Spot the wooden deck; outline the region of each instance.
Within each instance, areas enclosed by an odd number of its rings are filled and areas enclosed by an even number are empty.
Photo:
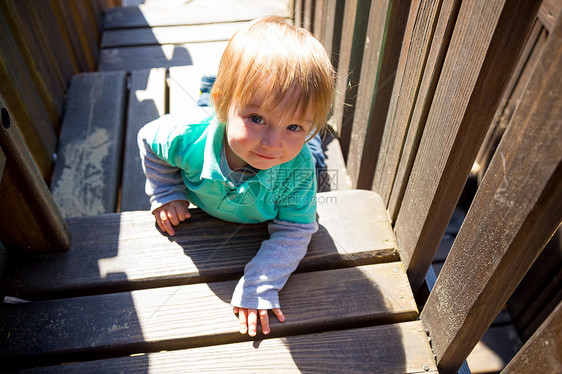
[[[114,9],[107,13],[97,72],[76,75],[71,82],[54,175],[51,188],[71,231],[71,249],[66,253],[24,258],[2,253],[0,277],[1,293],[17,303],[0,305],[0,371],[19,369],[32,372],[270,372],[358,372],[415,373],[437,372],[436,364],[402,263],[388,215],[380,197],[372,191],[346,190],[346,175],[342,169],[332,169],[331,190],[318,195],[319,230],[313,237],[307,255],[280,295],[287,322],[272,322],[271,335],[253,338],[238,333],[238,321],[228,302],[237,280],[267,235],[266,225],[245,225],[222,222],[194,209],[192,219],[180,225],[173,239],[160,233],[148,211],[136,142],[136,132],[145,123],[165,113],[188,113],[194,119],[207,114],[207,109],[194,106],[201,74],[214,70],[227,40],[239,24],[264,12],[290,16],[286,2],[270,1],[225,2],[219,10],[203,1],[193,1],[183,8],[162,9],[149,2],[141,8]],[[340,163],[339,145],[329,156],[329,166]],[[244,3],[250,7],[234,10],[229,7]]]

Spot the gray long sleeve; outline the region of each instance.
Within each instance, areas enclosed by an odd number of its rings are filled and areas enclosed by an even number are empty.
[[[151,208],[150,211],[152,212],[159,207],[174,200],[184,200],[189,201],[186,191],[186,187],[183,181],[179,168],[171,165],[158,157],[147,143],[144,131],[151,131],[149,126],[157,126],[157,122],[146,125],[139,133],[137,141],[138,141],[143,170],[147,179],[145,187],[145,191],[150,199]]]
[[[244,275],[238,283],[233,294],[231,305],[238,307],[260,309],[280,308],[278,293],[284,286],[289,277],[296,268],[306,253],[312,234],[317,231],[317,223],[300,224],[277,220],[269,222],[268,229],[271,237],[263,242],[257,254],[245,267]]]

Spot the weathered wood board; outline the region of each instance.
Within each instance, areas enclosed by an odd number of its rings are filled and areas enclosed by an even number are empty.
[[[242,21],[247,21],[267,15],[274,14],[290,18],[289,2],[286,0],[282,1],[270,0],[244,0],[240,1],[222,0],[210,2],[203,0],[196,0],[182,6],[167,6],[159,5],[153,6],[149,5],[129,8],[114,8],[107,10],[104,21],[105,30],[121,28],[155,27],[198,24],[231,22]],[[244,11],[240,11],[242,6]]]
[[[137,140],[138,132],[142,126],[165,114],[166,88],[166,69],[134,70],[131,75],[127,113],[126,132],[125,136],[121,190],[120,211],[148,210],[150,206],[149,199],[145,192],[145,184],[146,180],[143,174]]]
[[[155,226],[154,216],[147,212],[128,212],[90,217],[81,217],[68,220],[72,236],[72,249],[64,254],[30,260],[10,259],[10,266],[3,272],[0,286],[4,294],[41,299],[46,297],[136,289],[151,286],[160,286],[232,279],[236,279],[242,274],[244,266],[257,252],[262,241],[268,237],[266,224],[237,224],[220,221],[195,208],[192,218],[178,226],[175,237],[169,237],[160,233]],[[319,230],[313,237],[306,256],[301,263],[300,271],[398,260],[396,245],[390,224],[379,196],[371,191],[337,191],[318,195]]]
[[[58,158],[51,183],[52,194],[63,215],[67,217],[102,214],[116,211],[118,192],[120,180],[121,160],[125,106],[126,83],[124,72],[114,72],[112,73],[83,73],[73,77],[68,93],[69,97],[59,139]]]
[[[181,44],[175,45],[170,44],[158,46],[124,47],[125,48],[109,48],[101,50],[99,58],[98,71],[124,70],[128,71],[135,70],[162,67],[168,68],[174,66],[196,65],[206,67],[210,61],[219,61],[226,46],[227,42],[206,42],[202,43]]]
[[[247,340],[247,336],[239,334],[239,323],[229,303],[237,281],[223,282],[160,288],[93,296],[10,305],[0,308],[0,349],[3,365],[28,363],[36,359],[40,363],[43,356],[65,358],[89,358],[106,355],[114,348],[120,349],[122,354],[132,354],[140,350],[157,351],[164,349],[186,348]],[[295,274],[290,279],[279,296],[286,319],[283,324],[272,318],[271,327],[273,336],[301,333],[319,332],[337,328],[409,321],[417,318],[417,309],[402,263],[396,262],[350,268]]]
[[[202,42],[223,41],[228,41],[236,31],[247,22],[233,22],[231,23],[200,25],[174,26],[150,28],[112,30],[104,31],[101,43],[101,48],[129,47],[139,45],[146,45],[178,44]]]
[[[172,372],[218,372],[241,373],[270,372],[273,367],[276,372],[363,373],[437,373],[422,324],[418,321],[388,325],[271,339],[166,352],[152,353],[145,355],[47,367],[35,369],[29,373],[96,373],[101,371],[105,373]]]

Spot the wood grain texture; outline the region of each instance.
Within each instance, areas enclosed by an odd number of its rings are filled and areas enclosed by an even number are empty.
[[[128,29],[116,30],[108,30],[103,33],[101,44],[101,48],[110,48],[141,45],[178,44],[201,42],[228,41],[236,31],[242,27],[246,22],[233,22],[229,23],[215,24],[178,26],[151,28]]]
[[[560,16],[562,9],[562,0],[544,0],[542,3],[538,13],[538,17],[543,25],[544,25],[549,32],[551,32],[557,20]]]
[[[561,372],[562,368],[562,301],[525,344],[515,357],[509,363],[502,372],[504,374],[510,374],[534,372],[549,373]]]
[[[166,88],[166,69],[152,69],[135,71],[131,72],[129,96],[127,107],[127,117],[123,159],[123,165],[121,183],[121,192],[120,211],[149,210],[150,206],[149,199],[145,192],[145,186],[146,180],[142,168],[137,140],[138,131],[146,124],[165,114]]]
[[[52,373],[96,373],[100,371],[111,373],[166,372],[170,373],[187,372],[225,373],[255,373],[270,372],[273,367],[278,372],[364,373],[369,372],[392,373],[438,373],[420,322],[407,322],[398,324],[296,336],[199,348],[169,352],[153,353],[146,355],[47,367],[37,369],[29,372]]]
[[[190,2],[182,6],[163,7],[145,6],[107,9],[104,20],[104,26],[106,30],[120,28],[154,27],[226,22],[247,21],[260,17],[273,14],[288,18],[291,16],[287,1],[263,0],[251,0],[237,1],[223,0],[210,2],[198,0]],[[244,11],[239,11],[242,4]]]
[[[58,159],[53,174],[51,189],[54,198],[65,217],[92,215],[115,212],[120,181],[123,140],[126,84],[124,71],[112,73],[83,73],[73,77],[68,93],[68,100],[59,141]]]
[[[407,266],[413,289],[416,290],[420,287],[466,181],[480,146],[485,136],[494,114],[503,88],[507,82],[528,34],[536,17],[539,2],[520,2],[510,0],[484,4],[462,3],[426,122],[401,206],[396,221],[395,229],[400,246],[402,258]]]
[[[257,252],[261,244],[268,236],[265,224],[251,225],[229,223],[215,219],[195,209],[190,220],[178,226],[176,237],[163,236],[155,227],[154,217],[149,212],[129,212],[91,217],[82,217],[68,220],[72,236],[72,249],[63,255],[24,261],[11,257],[0,282],[4,294],[34,298],[137,289],[142,287],[184,284],[197,282],[236,279],[242,274],[244,266]],[[319,230],[313,237],[306,256],[301,263],[299,271],[392,261],[398,260],[396,245],[390,224],[379,196],[369,191],[343,191],[319,194]]]
[[[145,351],[150,352],[228,343],[247,340],[248,336],[239,334],[239,322],[229,303],[237,281],[200,284],[142,290],[131,292],[11,305],[0,308],[0,356],[4,365],[15,363],[28,365],[36,359],[39,363],[45,358],[70,361],[107,355],[112,349],[123,354]],[[404,268],[400,262],[350,268],[293,274],[280,294],[280,300],[286,319],[283,324],[272,318],[271,327],[272,337],[324,331],[336,328],[410,321],[418,317],[417,309]],[[265,338],[260,331],[258,339]]]
[[[42,177],[39,173],[27,149],[14,121],[1,98],[0,99],[1,115],[0,138],[0,146],[5,157],[5,163],[0,185],[0,193],[2,197],[2,206],[0,214],[0,237],[5,248],[12,250],[14,254],[22,254],[26,252],[44,252],[63,251],[68,249],[70,245],[69,231]]]
[[[387,207],[393,222],[395,222],[399,212],[415,158],[418,150],[420,139],[423,133],[443,64],[444,59],[447,54],[450,41],[460,6],[461,1],[447,1],[442,3],[434,33],[431,41],[431,45],[425,66],[422,79],[419,86],[416,101],[411,113],[407,132],[403,144],[400,156],[400,162],[397,169]]]
[[[52,171],[53,154],[56,147],[56,135],[47,112],[35,87],[29,72],[26,68],[25,61],[21,54],[13,34],[9,27],[8,22],[3,12],[0,12],[0,68],[0,93],[13,118],[26,142],[35,161],[44,178],[48,178]]]
[[[392,96],[389,105],[388,113],[372,189],[382,196],[386,204],[388,204],[397,172],[414,107],[418,98],[419,90],[436,30],[436,25],[439,18],[440,2],[418,0],[412,3],[399,62]]]
[[[63,87],[57,79],[57,66],[49,64],[48,51],[41,45],[40,36],[43,33],[37,33],[35,28],[37,21],[29,3],[24,1],[8,1],[0,3],[0,8],[6,17],[19,48],[30,76],[37,91],[44,107],[49,117],[49,121],[57,133],[60,129],[60,122],[63,103],[63,97],[65,86]]]
[[[389,103],[398,62],[402,40],[410,6],[410,1],[392,2],[383,1],[371,4],[367,34],[361,72],[361,83],[358,90],[357,104],[350,143],[350,152],[347,158],[348,171],[354,188],[371,189],[377,161]]]
[[[171,45],[133,47],[115,48],[108,48],[100,51],[100,57],[98,67],[98,71],[108,71],[123,70],[128,71],[163,67],[167,68],[175,66],[195,65],[197,66],[206,67],[210,61],[219,61],[228,42],[210,42],[208,43],[198,43]]]
[[[559,22],[550,36],[525,93],[492,161],[432,292],[425,305],[421,317],[432,338],[432,346],[437,356],[440,369],[445,372],[454,372],[493,320],[562,220],[562,128],[560,121],[562,114],[562,78],[558,68],[562,62],[562,23]]]
[[[6,160],[6,156],[1,147],[0,145],[0,181],[1,183],[3,173]]]
[[[340,51],[338,63],[338,74],[336,84],[336,95],[334,105],[334,113],[333,118],[334,124],[339,136],[344,160],[348,155],[359,80],[363,56],[370,4],[370,1],[362,1],[358,2],[354,0],[346,3],[343,21],[342,22],[342,36],[340,44]]]

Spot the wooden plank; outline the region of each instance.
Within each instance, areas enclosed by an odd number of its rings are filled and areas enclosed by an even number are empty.
[[[557,20],[560,16],[562,9],[562,0],[543,0],[540,8],[538,13],[538,17],[543,25],[544,25],[549,32],[552,32],[554,26]]]
[[[0,2],[0,7],[6,18],[10,27],[31,78],[43,105],[49,117],[49,121],[57,133],[60,129],[60,121],[63,103],[64,88],[57,80],[55,71],[58,67],[45,63],[49,61],[47,54],[40,42],[39,35],[36,31],[37,22],[32,11],[30,9],[28,2],[16,1]]]
[[[261,244],[268,236],[265,224],[254,225],[227,223],[211,217],[195,208],[190,220],[178,226],[176,236],[171,238],[161,234],[155,226],[154,217],[147,212],[128,212],[117,214],[69,219],[68,224],[72,234],[72,249],[64,255],[25,261],[11,257],[2,275],[1,287],[3,294],[35,299],[49,297],[136,289],[147,286],[162,286],[236,279],[243,273],[244,266],[257,252]],[[396,261],[398,257],[392,229],[379,196],[369,191],[336,191],[320,194],[318,200],[319,230],[313,237],[299,271],[391,261]]]
[[[442,42],[449,39],[452,31],[452,26],[460,3],[450,2],[443,4],[439,2],[418,0],[412,3],[397,71],[392,97],[389,104],[389,108],[378,161],[373,182],[372,189],[379,192],[388,205],[397,174],[399,163],[408,160],[408,152],[416,154],[412,144],[405,145],[408,132],[415,134],[418,126],[411,123],[413,110],[418,100],[422,101],[427,91],[419,90],[425,74],[430,75],[433,69],[442,64],[445,53],[436,53],[443,47]],[[396,189],[402,187],[400,183],[396,182]],[[415,138],[410,135],[409,140]]]
[[[1,183],[3,173],[6,160],[6,156],[1,147],[0,145],[0,181]]]
[[[453,29],[457,18],[461,1],[446,1],[441,8],[433,37],[422,80],[418,89],[416,102],[410,119],[406,136],[401,152],[399,165],[394,178],[392,190],[388,204],[388,208],[391,218],[395,222],[399,211],[421,138],[432,102],[443,64],[448,48]]]
[[[477,178],[480,183],[486,171],[491,158],[516,108],[527,85],[535,65],[542,51],[547,38],[547,30],[542,26],[541,22],[537,20],[534,25],[528,38],[525,47],[520,56],[516,67],[508,84],[504,92],[490,128],[476,158],[477,168],[474,172],[477,172]]]
[[[493,117],[503,88],[507,82],[536,16],[539,2],[500,1],[496,3],[462,3],[424,128],[420,143],[396,221],[395,228],[403,260],[407,266],[413,289],[417,290],[421,285],[463,189],[478,151]]]
[[[0,340],[0,356],[4,367],[14,365],[32,365],[56,358],[64,362],[107,355],[113,350],[122,354],[196,347],[214,344],[223,344],[248,340],[248,336],[239,334],[239,322],[229,303],[237,281],[188,285],[58,300],[53,300],[0,307],[0,336],[9,338]],[[293,274],[280,294],[280,300],[286,319],[283,324],[272,318],[271,325],[272,336],[326,331],[344,326],[353,327],[410,321],[417,319],[417,309],[404,268],[400,262],[350,268]],[[260,332],[257,339],[263,339],[264,335]],[[426,344],[425,351],[431,353]]]
[[[347,157],[347,166],[354,188],[370,189],[372,184],[388,107],[395,77],[400,52],[401,44],[393,41],[402,40],[410,6],[410,1],[391,2],[387,1],[380,1],[371,4],[365,49],[363,58],[361,76],[350,143],[350,152]]]
[[[105,373],[173,372],[227,372],[231,373],[268,372],[273,366],[276,372],[317,372],[364,373],[368,372],[403,373],[437,373],[421,323],[417,322],[407,322],[397,324],[280,338],[166,352],[153,353],[145,355],[62,365],[35,369],[30,373],[93,373],[101,371]]]
[[[59,0],[49,0],[48,3],[42,2],[36,5],[42,9],[40,13],[42,22],[42,27],[45,31],[46,38],[52,51],[59,61],[59,65],[63,67],[63,72],[66,82],[70,82],[71,77],[78,72],[82,71],[78,56],[74,51],[72,41],[68,31],[64,16],[60,7]],[[52,28],[45,27],[51,21]]]
[[[126,84],[124,71],[111,73],[85,73],[76,75],[72,80],[69,88],[67,105],[61,131],[57,162],[53,174],[51,185],[52,194],[64,217],[101,214],[116,211],[118,190],[120,179],[124,124]]]
[[[0,93],[10,112],[11,116],[21,132],[36,164],[44,178],[48,178],[52,171],[53,154],[56,146],[56,135],[49,121],[48,115],[34,86],[22,56],[10,30],[3,12],[0,12],[0,57]]]
[[[228,42],[210,42],[208,43],[199,43],[172,45],[150,46],[119,48],[109,48],[101,50],[98,71],[105,71],[124,70],[128,71],[164,67],[168,68],[174,66],[196,65],[204,67],[208,66],[209,61],[217,61],[217,65]]]
[[[548,41],[541,59],[537,65],[526,92],[502,140],[478,191],[432,293],[429,297],[421,316],[424,324],[428,328],[441,371],[452,372],[457,368],[493,320],[562,220],[562,127],[559,120],[562,116],[562,78],[558,68],[562,62],[562,22],[558,22]]]
[[[338,63],[338,75],[336,83],[336,95],[334,105],[334,123],[341,143],[342,153],[345,159],[347,159],[350,141],[361,68],[361,64],[363,57],[370,4],[370,1],[359,1],[354,0],[346,2],[344,17],[342,25],[342,32],[340,56]]]
[[[202,25],[174,26],[166,27],[112,30],[108,30],[103,33],[101,44],[101,48],[111,48],[144,45],[177,44],[204,42],[227,41],[231,38],[237,30],[247,22],[231,22],[229,23],[208,24]]]
[[[502,372],[503,374],[534,372],[549,373],[559,372],[561,367],[562,357],[561,341],[562,333],[562,301],[551,314],[527,342],[515,357]]]
[[[131,75],[128,105],[122,178],[121,187],[122,185],[120,211],[149,210],[151,205],[145,192],[145,185],[146,179],[143,172],[137,142],[137,133],[143,125],[156,119],[165,114],[166,78],[166,69],[153,69],[133,71]]]
[[[212,115],[213,109],[210,107],[199,107],[197,104],[200,94],[201,78],[206,74],[216,75],[217,70],[212,69],[204,69],[200,67],[192,66],[183,66],[181,67],[174,67],[170,68],[169,79],[169,108],[170,114],[181,116],[186,122],[198,123]],[[210,62],[211,66],[215,64]]]
[[[244,21],[248,21],[260,17],[273,14],[288,18],[292,16],[287,1],[263,0],[246,0],[233,2],[229,0],[211,1],[194,1],[183,6],[157,7],[145,6],[116,8],[108,9],[105,14],[104,23],[105,30],[120,28],[153,27],[187,25]],[[244,11],[240,11],[242,5]]]
[[[2,210],[0,214],[0,237],[3,245],[15,253],[32,252],[65,251],[70,245],[70,239],[67,227],[51,196],[46,184],[36,168],[14,121],[1,98],[0,97],[1,117],[0,138],[0,146],[6,157],[5,164],[0,185],[0,193],[2,197]]]

